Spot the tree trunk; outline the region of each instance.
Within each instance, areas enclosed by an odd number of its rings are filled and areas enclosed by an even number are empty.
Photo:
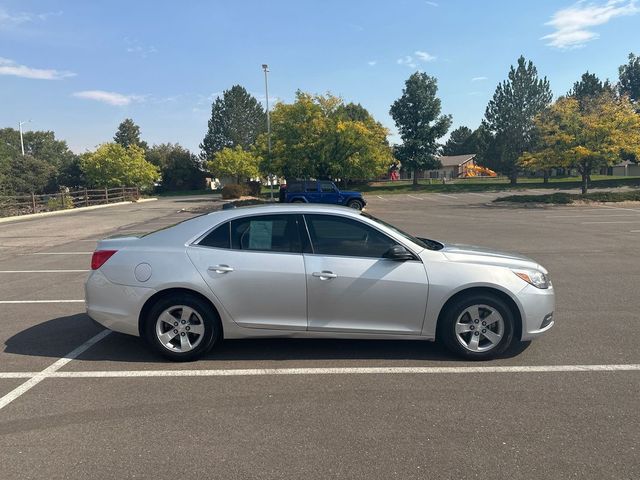
[[[416,187],[418,186],[418,170],[417,168],[413,170],[413,186]]]
[[[549,183],[549,172],[548,170],[544,170],[543,173],[543,183],[545,184]]]
[[[516,185],[517,183],[517,172],[512,172],[509,177],[510,179],[510,184],[512,185]]]
[[[583,172],[582,175],[582,195],[583,195],[587,194],[588,188],[588,184],[589,178],[590,176],[588,172]]]

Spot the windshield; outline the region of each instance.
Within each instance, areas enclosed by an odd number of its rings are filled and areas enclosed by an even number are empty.
[[[363,216],[392,230],[406,239],[424,248],[431,250],[439,250],[445,246],[439,242],[425,238],[421,238],[415,237],[384,221],[365,212],[362,212],[362,216]]]

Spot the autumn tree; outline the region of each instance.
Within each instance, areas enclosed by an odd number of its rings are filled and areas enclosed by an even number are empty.
[[[260,173],[259,168],[261,159],[258,155],[251,151],[245,150],[239,145],[233,148],[226,147],[215,153],[212,159],[206,162],[207,169],[215,176],[219,178],[230,177],[235,178],[238,184],[247,179],[258,177]]]
[[[451,124],[451,115],[441,115],[441,101],[437,96],[437,79],[422,72],[416,72],[406,81],[402,96],[391,105],[390,113],[396,124],[403,143],[395,148],[396,155],[403,165],[413,171],[413,183],[415,187],[418,183],[417,174],[419,170],[427,170],[436,169],[441,166],[438,156],[440,146],[437,141],[445,135]]]
[[[159,171],[156,166],[146,161],[144,149],[136,145],[131,145],[126,148],[117,143],[106,143],[99,146],[95,152],[84,154],[81,161],[82,167],[88,181],[93,186],[110,188],[124,186],[137,186],[143,188],[150,188],[159,177]]]
[[[533,169],[543,169],[552,163],[556,166],[563,166],[569,168],[576,168],[582,177],[582,193],[587,194],[589,175],[597,168],[613,165],[619,161],[623,151],[640,154],[640,116],[636,114],[632,104],[626,97],[617,99],[605,94],[590,100],[582,107],[577,99],[570,97],[564,97],[559,99],[545,111],[536,117],[535,125],[540,137],[537,150],[523,153],[519,161],[523,167]]]
[[[518,160],[524,152],[531,149],[534,120],[535,116],[545,109],[552,100],[552,94],[547,77],[539,78],[536,68],[531,61],[527,62],[522,55],[518,60],[517,68],[512,65],[507,79],[498,85],[493,96],[486,109],[485,115],[486,125],[492,134],[493,140],[497,144],[493,147],[498,155],[497,162],[497,169],[508,175],[513,185],[517,182],[518,168]]]
[[[240,147],[247,151],[254,144],[258,136],[266,130],[266,114],[260,102],[243,87],[235,84],[231,89],[224,91],[222,95],[217,97],[212,104],[211,116],[208,122],[208,130],[200,146],[202,150],[202,156],[208,160],[212,160],[215,154],[222,149]]]
[[[298,91],[294,102],[290,104],[280,103],[275,106],[271,115],[272,137],[272,153],[273,171],[285,177],[341,178],[344,182],[355,179],[371,179],[383,173],[392,161],[391,151],[387,139],[388,131],[370,115],[368,111],[359,104],[345,103],[338,97],[331,95],[313,95]],[[260,151],[266,153],[266,136],[262,135],[257,144]]]

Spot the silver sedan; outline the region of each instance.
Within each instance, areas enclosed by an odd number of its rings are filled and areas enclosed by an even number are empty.
[[[191,360],[201,356],[225,338],[278,337],[438,340],[459,356],[480,361],[497,356],[516,342],[530,340],[553,327],[554,291],[544,267],[525,257],[469,246],[445,244],[424,238],[417,238],[363,212],[341,207],[288,204],[230,209],[200,216],[148,235],[101,240],[92,259],[92,271],[86,283],[86,307],[89,316],[111,330],[143,337],[154,350],[173,360]]]

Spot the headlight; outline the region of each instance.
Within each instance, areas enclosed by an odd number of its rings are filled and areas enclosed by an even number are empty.
[[[546,289],[550,287],[551,283],[547,275],[537,270],[512,270],[515,274],[523,280],[537,288],[542,289]]]

